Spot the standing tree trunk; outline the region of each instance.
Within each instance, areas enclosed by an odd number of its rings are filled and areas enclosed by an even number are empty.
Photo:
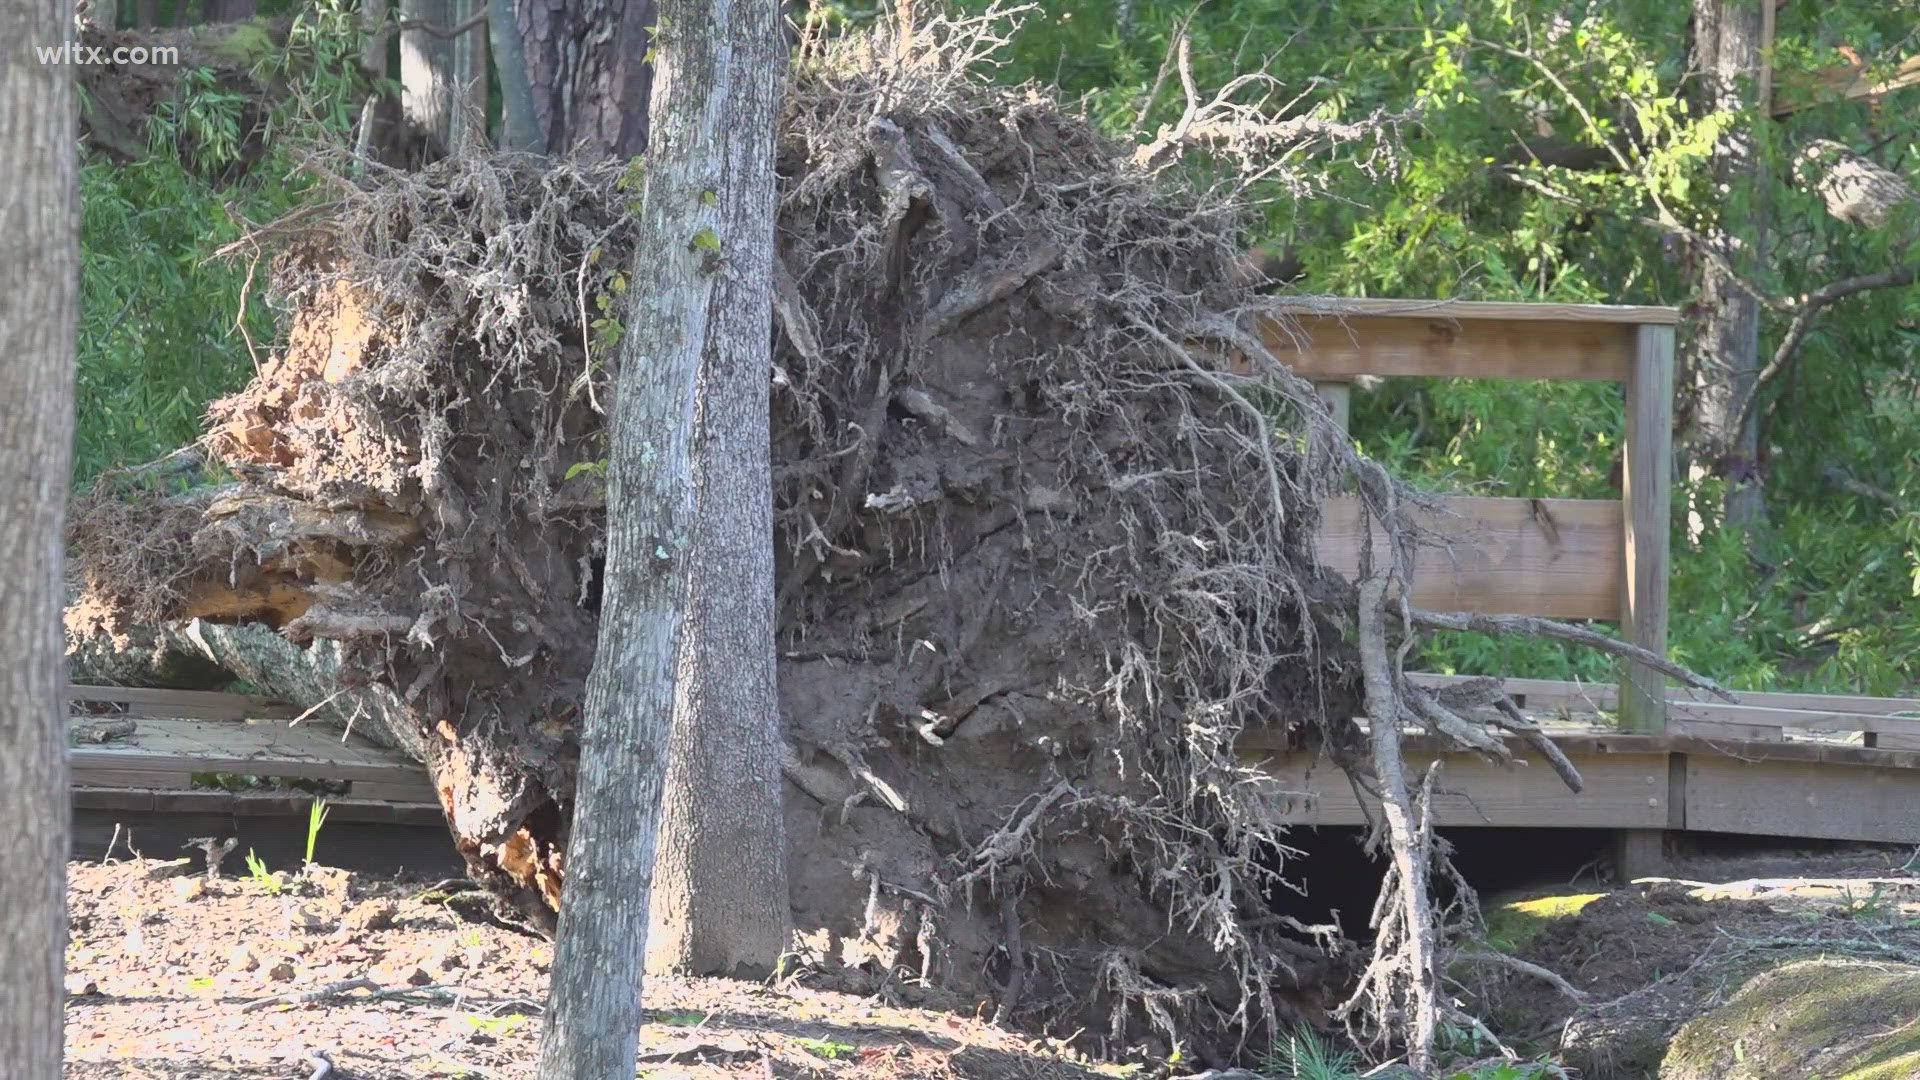
[[[72,66],[35,62],[33,47],[59,45],[72,30],[72,7],[58,0],[0,1],[0,159],[9,163],[10,189],[0,201],[0,562],[9,576],[0,590],[0,821],[0,970],[0,1071],[23,1080],[56,1080],[61,1075],[65,925],[65,865],[70,833],[62,637],[64,515],[71,460],[78,262]]]
[[[1739,279],[1751,281],[1760,262],[1757,251],[1764,240],[1764,173],[1760,167],[1754,133],[1745,123],[1731,127],[1713,153],[1713,172],[1722,208],[1715,236],[1716,258],[1701,260],[1698,316],[1690,361],[1693,397],[1693,426],[1688,442],[1696,478],[1710,472],[1728,479],[1724,522],[1737,527],[1763,524],[1764,510],[1755,423],[1741,415],[1759,372],[1760,301]],[[1754,116],[1753,123],[1763,122],[1752,108],[1763,67],[1763,17],[1761,0],[1694,0],[1695,67],[1703,77],[1705,104],[1711,110]]]
[[[656,0],[516,0],[515,9],[523,41],[526,74],[531,91],[534,116],[548,154],[567,154],[581,147],[588,155],[636,156],[645,149],[648,139],[648,101],[653,73],[646,59],[651,47],[650,32],[656,21]]]
[[[777,695],[769,418],[775,198],[774,134],[785,82],[786,48],[775,1],[737,0],[732,6],[728,123],[740,134],[729,143],[717,191],[723,218],[720,279],[715,292],[715,340],[725,344],[709,353],[701,375],[700,412],[694,459],[696,563],[692,566],[660,841],[649,972],[765,977],[788,946],[790,926],[782,802],[782,732]],[[649,161],[650,172],[679,154],[679,142],[664,141]]]
[[[485,146],[488,99],[488,33],[485,25],[461,31],[452,41],[452,68],[455,91],[450,118],[449,151],[458,154],[475,152]],[[478,13],[487,0],[457,0],[455,23],[463,26]]]
[[[420,29],[408,29],[401,32],[401,63],[402,109],[407,124],[426,136],[428,160],[443,156],[450,149],[455,95],[453,64],[454,52],[452,41]],[[399,11],[404,21],[435,26],[443,31],[456,24],[456,0],[400,0]]]
[[[672,32],[662,44],[660,93],[651,104],[662,151],[645,172],[629,322],[611,425],[608,546],[598,651],[589,682],[567,869],[540,1070],[541,1080],[603,1080],[634,1075],[653,867],[671,727],[676,745],[688,725],[718,720],[726,730],[700,733],[695,742],[763,743],[774,735],[768,419],[774,195],[774,134],[783,65],[774,6],[767,0],[668,0]],[[764,891],[776,898],[783,945],[787,890],[780,858],[767,866],[759,851],[783,851],[776,756],[769,784],[728,778],[706,801],[721,803],[736,789],[765,803],[720,823],[746,877],[725,884]],[[759,768],[760,752],[750,749],[701,763]],[[756,942],[764,929],[736,918],[735,925]],[[670,848],[683,857],[691,845],[669,831]],[[743,580],[717,577],[717,565],[749,575]],[[744,695],[725,688],[730,677],[753,687]],[[759,831],[741,836],[729,824]]]

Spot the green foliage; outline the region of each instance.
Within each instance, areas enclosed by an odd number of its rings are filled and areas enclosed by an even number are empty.
[[[314,861],[314,855],[318,836],[328,815],[328,803],[323,799],[315,798],[310,805],[310,813],[306,838],[304,864],[311,865]]]
[[[1567,1076],[1566,1072],[1545,1061],[1502,1061],[1477,1065],[1471,1068],[1445,1074],[1447,1080],[1553,1080]]]
[[[1277,1037],[1270,1051],[1260,1062],[1259,1073],[1283,1080],[1352,1080],[1359,1075],[1360,1063],[1357,1055],[1348,1050],[1334,1046],[1326,1037],[1306,1027],[1296,1027]]]
[[[858,1047],[852,1044],[842,1042],[807,1038],[795,1039],[795,1044],[814,1056],[829,1060],[837,1060],[851,1057],[858,1052]]]
[[[1125,28],[1108,0],[1063,0],[1031,16],[1004,76],[1059,82],[1114,134],[1137,137],[1179,117],[1184,95],[1162,66],[1190,13],[1194,76],[1204,96],[1238,73],[1262,69],[1280,82],[1289,113],[1351,122],[1386,116],[1397,133],[1397,159],[1337,153],[1313,167],[1314,197],[1274,188],[1257,240],[1296,244],[1314,294],[1679,304],[1692,301],[1689,247],[1676,237],[1764,218],[1766,249],[1741,268],[1766,295],[1786,298],[1911,257],[1899,229],[1867,230],[1830,218],[1817,196],[1793,185],[1787,155],[1809,136],[1836,139],[1910,174],[1920,155],[1920,89],[1890,97],[1885,108],[1842,102],[1819,104],[1776,122],[1703,110],[1687,70],[1687,5],[1536,0],[1352,0],[1311,6],[1274,0],[1138,0]],[[1719,480],[1685,478],[1676,499],[1671,645],[1676,657],[1734,686],[1899,692],[1920,684],[1920,494],[1913,478],[1920,460],[1920,288],[1863,293],[1826,315],[1761,413],[1776,566],[1756,566],[1745,538],[1718,528]],[[1444,490],[1606,499],[1623,413],[1610,385],[1396,380],[1354,397],[1352,431],[1399,474]],[[1795,5],[1780,10],[1775,84],[1844,61],[1843,46],[1884,68],[1920,51],[1902,6]],[[1555,646],[1442,634],[1421,663],[1440,670],[1568,678],[1611,678],[1604,660]],[[1757,191],[1717,191],[1708,170],[1713,147],[1731,130],[1751,132],[1768,181]],[[1768,314],[1761,355],[1766,358],[1784,330],[1785,311]],[[843,3],[841,16],[858,20],[866,9]]]
[[[265,862],[250,847],[246,859],[246,864],[248,871],[248,879],[268,893],[277,896],[283,891],[284,885],[279,876],[269,871]]]
[[[159,105],[148,124],[148,154],[128,164],[90,155],[80,169],[82,263],[75,475],[82,483],[105,470],[153,459],[197,438],[206,403],[238,387],[252,371],[254,351],[270,347],[275,330],[256,268],[216,257],[216,251],[242,237],[248,224],[272,220],[298,206],[306,191],[289,151],[294,140],[309,133],[338,138],[347,131],[366,90],[357,73],[358,39],[352,29],[351,6],[328,0],[298,13],[285,49],[261,49],[257,33],[244,44],[257,86],[238,87],[205,68],[184,72],[178,96]]]

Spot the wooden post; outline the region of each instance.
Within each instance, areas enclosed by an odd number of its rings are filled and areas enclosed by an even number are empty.
[[[1338,426],[1344,431],[1350,431],[1350,410],[1351,384],[1343,381],[1318,381],[1313,384],[1323,401],[1327,403]]]
[[[1635,355],[1626,380],[1626,426],[1623,469],[1625,556],[1621,618],[1623,639],[1664,656],[1666,647],[1671,501],[1674,355],[1675,329],[1670,325],[1637,326]],[[1620,681],[1619,706],[1623,730],[1655,734],[1666,729],[1665,676],[1641,663],[1625,663]]]

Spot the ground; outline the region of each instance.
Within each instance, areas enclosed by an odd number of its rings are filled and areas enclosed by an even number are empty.
[[[1577,1003],[1533,976],[1486,962],[1469,965],[1482,1012],[1502,1035],[1526,1050],[1547,1050],[1586,1078],[1698,1075],[1680,1071],[1667,1050],[1677,1028],[1728,1003],[1750,979],[1808,957],[1854,958],[1879,962],[1920,959],[1920,879],[1911,875],[1912,850],[1863,846],[1689,859],[1674,867],[1672,879],[1650,880],[1607,891],[1590,887],[1540,891],[1488,905],[1489,945],[1563,976],[1583,1000]],[[1807,1037],[1817,1042],[1852,1034],[1814,1024]]]
[[[248,873],[242,849],[227,859],[227,875],[210,881],[193,865],[146,860],[73,863],[69,869],[72,932],[67,1033],[68,1077],[191,1079],[308,1077],[311,1052],[325,1052],[345,1080],[456,1076],[530,1078],[552,946],[490,919],[486,902],[456,883],[315,867],[298,874]],[[1585,1079],[1691,1075],[1667,1051],[1676,1030],[1691,1020],[1711,1045],[1751,1044],[1783,1029],[1773,1022],[1741,1035],[1750,1003],[1807,981],[1793,965],[1821,956],[1912,988],[1920,979],[1893,962],[1920,959],[1920,880],[1910,876],[1906,850],[1853,848],[1686,860],[1671,879],[1615,888],[1540,889],[1488,900],[1490,946],[1564,976],[1581,1002],[1499,962],[1463,961],[1454,971],[1500,1036],[1525,1054],[1547,1053]],[[991,1004],[944,999],[907,982],[864,997],[823,989],[819,974],[803,970],[770,985],[708,980],[657,980],[648,987],[641,1070],[647,1076],[936,1077],[981,1080],[1159,1075],[1188,1071],[1174,1064],[1120,1066],[1094,1062],[1059,1044],[991,1025]],[[1860,1058],[1907,1051],[1896,1023],[1848,1024],[1851,1008],[1830,1022],[1804,1009],[1806,1037],[1766,1051],[1783,1057],[1843,1045]],[[274,1001],[343,985],[350,987],[318,1000]],[[1452,1048],[1465,1057],[1483,1057],[1491,1048],[1468,1041]]]
[[[399,1080],[420,1077],[532,1077],[551,945],[460,913],[475,911],[444,883],[359,875],[319,867],[299,877],[247,875],[238,851],[220,880],[155,860],[69,866],[71,934],[66,1041],[68,1077],[173,1080],[307,1077],[315,1050],[328,1056],[344,1080]],[[962,1012],[938,1012],[889,1004],[889,993],[867,998],[809,988],[806,973],[774,986],[711,980],[655,980],[648,987],[641,1069],[648,1076],[1061,1078],[1092,1076],[1097,1068],[1062,1049],[1002,1030]],[[320,1002],[261,1004],[280,995],[298,995],[364,977],[380,988],[355,987]]]

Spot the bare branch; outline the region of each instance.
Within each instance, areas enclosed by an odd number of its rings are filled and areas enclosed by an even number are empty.
[[[484,5],[468,18],[451,27],[443,27],[418,19],[397,19],[398,28],[404,31],[417,31],[436,38],[447,39],[454,38],[485,25],[489,15],[489,6]]]
[[[1821,311],[1845,298],[1874,289],[1905,286],[1913,283],[1920,272],[1920,265],[1908,264],[1887,271],[1857,276],[1830,283],[1808,294],[1802,301],[1772,357],[1756,377],[1754,385],[1741,407],[1735,430],[1743,430],[1754,412],[1760,392],[1786,370],[1811,331],[1815,319]]]
[[[1733,695],[1713,681],[1690,671],[1659,654],[1589,629],[1533,616],[1495,615],[1467,612],[1444,613],[1411,608],[1411,620],[1415,625],[1427,629],[1531,635],[1567,641],[1645,664],[1698,689],[1705,690],[1729,702],[1738,702]]]

